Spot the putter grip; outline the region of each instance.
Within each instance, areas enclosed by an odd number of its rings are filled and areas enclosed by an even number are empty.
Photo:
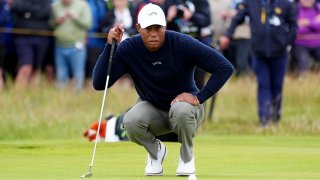
[[[109,58],[109,62],[107,72],[107,76],[111,75],[110,74],[112,62],[114,51],[116,43],[115,39],[114,41],[113,39],[112,44]]]

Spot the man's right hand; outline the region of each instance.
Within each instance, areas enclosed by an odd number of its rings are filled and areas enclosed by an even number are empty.
[[[219,39],[220,48],[223,50],[228,48],[230,44],[230,38],[226,36],[221,36]]]
[[[122,25],[115,25],[114,27],[110,29],[108,34],[107,43],[111,45],[114,39],[118,44],[121,40],[124,32],[124,29]]]

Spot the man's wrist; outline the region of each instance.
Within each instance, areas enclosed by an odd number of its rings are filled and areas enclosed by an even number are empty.
[[[199,105],[200,105],[200,102],[197,96],[195,94],[194,96],[196,100],[196,104]]]

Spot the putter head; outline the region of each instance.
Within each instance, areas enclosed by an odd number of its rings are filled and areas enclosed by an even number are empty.
[[[93,173],[89,172],[81,176],[79,177],[81,178],[88,178],[92,176],[92,174]]]

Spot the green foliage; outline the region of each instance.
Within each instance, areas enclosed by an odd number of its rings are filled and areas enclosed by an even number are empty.
[[[103,95],[103,91],[96,91],[89,87],[79,94],[75,93],[71,88],[65,90],[59,91],[52,85],[46,84],[37,89],[29,89],[25,91],[18,91],[13,89],[9,89],[0,93],[0,139],[36,139],[59,138],[76,138],[81,137],[83,133],[94,121],[98,121],[100,114],[102,99]],[[119,113],[133,105],[137,98],[137,97],[133,90],[124,90],[115,87],[108,90],[104,112],[104,116],[111,113]]]

